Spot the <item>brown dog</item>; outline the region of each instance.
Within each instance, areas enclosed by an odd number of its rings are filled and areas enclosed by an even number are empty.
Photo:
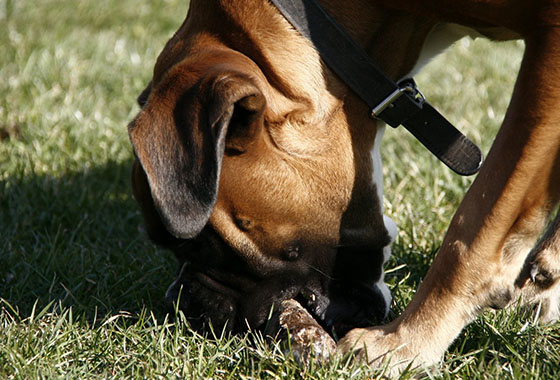
[[[143,211],[151,238],[175,252],[183,269],[167,294],[171,301],[180,295],[180,305],[195,326],[210,322],[236,330],[264,325],[271,306],[291,297],[300,301],[324,327],[342,332],[376,318],[380,323],[386,314],[389,300],[381,269],[396,228],[382,213],[379,144],[384,126],[370,118],[370,110],[322,61],[314,46],[294,29],[267,0],[192,0],[187,19],[159,56],[151,83],[138,100],[143,109],[128,128],[137,159],[133,169],[133,189]],[[510,106],[501,129],[481,171],[455,215],[436,260],[406,311],[389,325],[353,330],[338,344],[341,351],[358,350],[374,361],[390,351],[393,360],[428,364],[437,361],[464,326],[486,307],[502,307],[522,293],[535,299],[555,292],[559,268],[558,247],[560,236],[557,220],[541,243],[529,254],[559,198],[560,96],[557,84],[560,80],[560,3],[552,1],[494,0],[468,0],[459,2],[398,0],[341,2],[325,0],[321,3],[391,79],[400,79],[418,68],[428,58],[468,32],[499,39],[524,38],[526,52]],[[556,318],[555,299],[548,297],[547,319]]]

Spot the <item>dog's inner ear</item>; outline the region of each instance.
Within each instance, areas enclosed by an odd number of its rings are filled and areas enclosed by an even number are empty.
[[[242,99],[235,103],[232,115],[229,124],[226,139],[225,154],[229,156],[239,155],[245,153],[246,149],[254,140],[256,135],[259,130],[256,123],[263,114],[265,103],[263,96],[251,95]]]

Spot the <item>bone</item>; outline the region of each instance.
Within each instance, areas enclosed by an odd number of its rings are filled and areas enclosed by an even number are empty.
[[[290,344],[291,351],[295,359],[300,363],[307,366],[313,361],[323,362],[327,360],[334,354],[336,345],[334,341],[330,336],[304,308],[295,300],[289,299],[281,302],[279,321],[281,328],[287,330]]]

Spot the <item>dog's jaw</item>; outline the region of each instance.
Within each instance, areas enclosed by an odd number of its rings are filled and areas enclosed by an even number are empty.
[[[323,255],[333,255],[333,261],[359,260],[363,267],[376,270],[357,273],[354,277],[350,266],[345,272],[327,267],[319,267],[317,262],[300,262],[295,264],[299,269],[289,265],[267,273],[250,260],[240,258],[245,254],[231,249],[216,232],[206,229],[203,233],[206,237],[199,237],[197,242],[178,244],[174,249],[178,257],[182,257],[182,265],[177,278],[166,291],[166,298],[171,308],[181,310],[196,329],[205,329],[211,322],[215,330],[224,328],[228,331],[239,332],[248,328],[259,329],[266,325],[271,308],[277,310],[281,302],[287,299],[297,299],[326,330],[340,337],[351,328],[383,321],[387,314],[390,299],[380,266],[379,254],[375,248],[346,247],[342,250],[325,251]],[[301,247],[302,260],[313,260],[307,253],[305,247]],[[389,250],[388,246],[382,249],[386,256]]]

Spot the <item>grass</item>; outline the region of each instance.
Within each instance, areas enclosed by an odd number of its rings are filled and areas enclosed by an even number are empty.
[[[132,157],[125,126],[138,110],[134,100],[149,80],[155,57],[185,16],[186,4],[181,0],[121,1],[0,0],[0,378],[15,379],[48,378],[130,378],[299,379],[372,378],[377,374],[342,359],[303,370],[274,343],[266,343],[256,334],[208,339],[191,332],[179,314],[177,320],[167,315],[161,299],[176,270],[173,256],[154,247],[141,232],[141,216],[130,192],[129,173]],[[388,280],[395,296],[394,315],[404,308],[431,262],[455,208],[472,179],[458,178],[430,155],[402,129],[388,131],[384,148],[386,199],[386,211],[401,227],[389,268]],[[417,80],[429,100],[487,151],[505,110],[522,53],[520,43],[491,44],[483,41],[462,40],[446,55],[435,60]],[[428,375],[440,378],[556,378],[560,360],[560,325],[539,326],[521,309],[482,314],[460,336],[447,353],[439,373]]]

